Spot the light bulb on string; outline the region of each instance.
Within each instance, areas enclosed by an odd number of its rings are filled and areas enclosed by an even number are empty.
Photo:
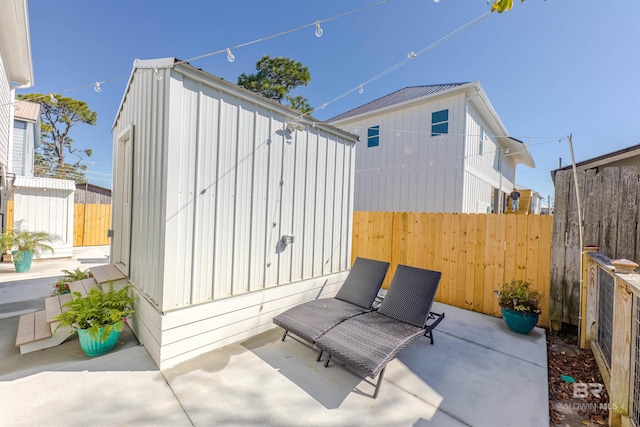
[[[320,21],[316,21],[315,24],[315,36],[319,38],[322,37],[323,33],[323,30],[320,25]]]
[[[58,101],[51,92],[49,95],[50,95],[50,102],[57,105]]]
[[[228,61],[232,63],[233,62],[235,61],[235,57],[231,52],[230,48],[226,48],[227,57]]]
[[[102,89],[100,85],[100,82],[96,82],[94,87],[94,91],[98,93],[99,93],[103,90]]]
[[[158,81],[162,80],[163,76],[160,72],[156,66],[154,69],[154,75],[157,81],[158,79]]]
[[[412,51],[410,51],[407,55],[407,56],[409,59],[413,59],[417,57],[417,55]]]
[[[359,88],[359,94],[363,94],[364,90],[363,85],[360,85]]]
[[[432,0],[436,3],[439,3],[441,1],[439,0]]]

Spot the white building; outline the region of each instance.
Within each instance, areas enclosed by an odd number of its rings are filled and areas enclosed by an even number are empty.
[[[138,297],[132,328],[159,367],[166,367],[273,327],[272,317],[292,305],[338,291],[350,266],[355,136],[311,118],[300,119],[299,113],[173,58],[136,61],[113,127],[114,142],[113,229],[111,259],[134,286]]]
[[[9,149],[13,137],[15,89],[32,87],[34,82],[31,54],[30,36],[27,5],[27,0],[0,0],[0,214],[6,219],[8,194],[6,187],[6,176],[9,164]],[[3,219],[2,227],[6,226]]]
[[[504,212],[505,197],[513,190],[516,178],[516,164],[523,164],[533,168],[535,164],[525,144],[518,140],[510,137],[479,83],[471,82],[449,84],[407,87],[330,119],[330,123],[345,130],[359,135],[362,142],[357,146],[354,209],[360,211],[458,212],[471,213]]]

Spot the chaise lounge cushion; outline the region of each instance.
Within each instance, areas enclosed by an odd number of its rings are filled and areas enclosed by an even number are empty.
[[[329,329],[339,323],[353,316],[368,312],[377,295],[386,275],[390,263],[357,257],[344,283],[334,298],[328,298],[309,301],[291,308],[275,317],[273,323],[309,342],[313,343]]]
[[[318,339],[317,346],[331,354],[332,358],[336,358],[355,369],[374,379],[388,362],[394,358],[400,350],[424,333],[424,329],[391,318],[374,312],[370,312],[360,316],[353,317],[333,328],[327,333]]]

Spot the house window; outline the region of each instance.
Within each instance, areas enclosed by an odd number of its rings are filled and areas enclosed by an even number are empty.
[[[444,110],[438,111],[432,113],[431,136],[437,136],[445,134],[448,134],[448,109]]]
[[[368,128],[367,141],[367,146],[370,147],[375,147],[379,146],[379,126],[373,126]]]
[[[481,157],[483,156],[484,146],[484,138],[485,140],[484,130],[482,126],[480,128],[479,140],[478,151],[479,156]]]

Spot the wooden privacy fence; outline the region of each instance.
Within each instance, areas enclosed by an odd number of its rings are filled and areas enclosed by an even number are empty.
[[[75,204],[74,209],[74,246],[89,246],[108,245],[110,242],[107,233],[111,223],[111,205],[105,204]]]
[[[500,315],[497,299],[493,292],[503,283],[516,279],[526,280],[532,283],[532,287],[541,292],[544,297],[539,325],[548,327],[548,297],[549,293],[552,217],[543,215],[429,213],[383,212],[354,212],[352,258],[359,256],[391,262],[391,267],[383,286],[387,288],[398,264],[402,264],[436,270],[443,274],[435,301],[495,316]]]
[[[612,259],[625,258],[636,262],[640,262],[640,228],[638,223],[640,192],[640,180],[636,166],[626,166],[621,168],[609,167],[597,173],[595,169],[576,172],[581,202],[583,226],[583,246],[599,246],[599,252]],[[580,298],[580,274],[579,265],[581,254],[579,235],[578,206],[573,179],[573,171],[557,171],[555,178],[554,221],[553,228],[550,305],[551,327],[558,330],[562,323],[578,325]]]
[[[109,245],[110,243],[107,233],[111,223],[111,205],[99,204],[74,204],[74,246],[88,246]],[[14,212],[14,201],[7,201],[7,212],[6,225],[13,224]]]

